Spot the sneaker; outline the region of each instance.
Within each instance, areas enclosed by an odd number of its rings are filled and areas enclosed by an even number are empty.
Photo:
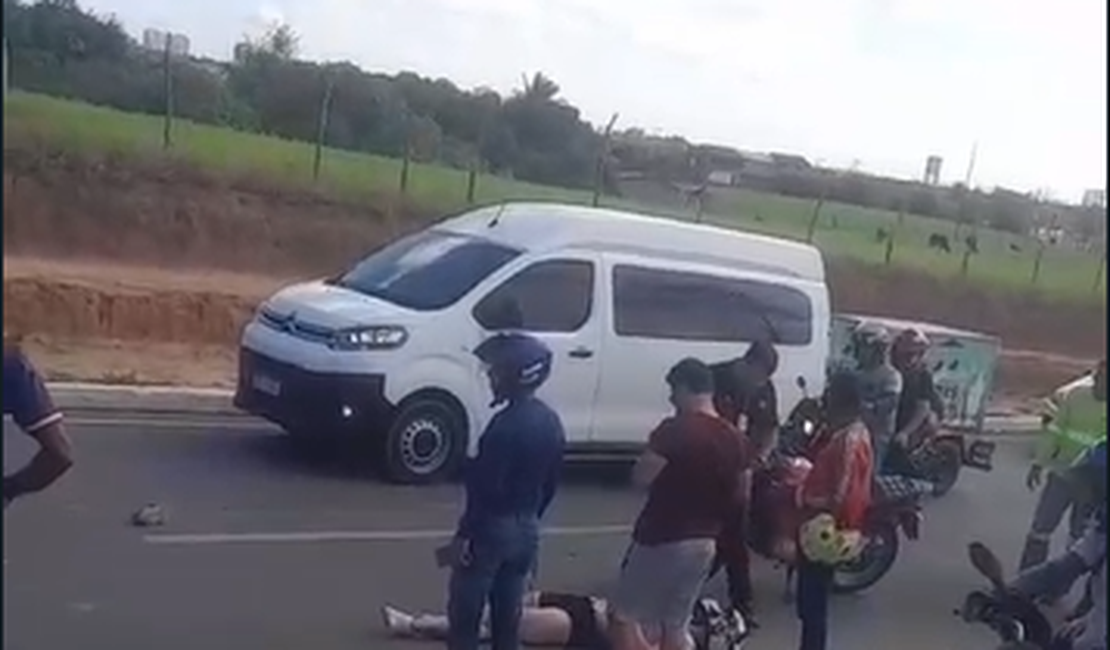
[[[413,626],[414,617],[388,605],[381,608],[381,614],[383,623],[386,629],[392,634],[396,636],[410,636],[414,633]]]

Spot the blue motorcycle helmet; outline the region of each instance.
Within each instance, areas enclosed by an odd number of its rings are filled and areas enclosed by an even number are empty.
[[[532,394],[544,384],[550,375],[553,361],[553,354],[546,344],[532,336],[521,333],[498,333],[486,339],[474,350],[474,354],[485,367],[493,394],[492,407]]]

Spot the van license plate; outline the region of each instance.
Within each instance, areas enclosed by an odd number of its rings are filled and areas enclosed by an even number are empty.
[[[271,396],[276,397],[280,395],[281,391],[281,382],[271,377],[261,374],[255,374],[252,378],[252,385],[254,389]]]

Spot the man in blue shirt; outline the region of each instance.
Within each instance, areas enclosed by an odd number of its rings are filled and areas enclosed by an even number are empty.
[[[55,407],[41,376],[23,352],[15,345],[4,340],[3,410],[5,416],[11,416],[19,427],[38,442],[39,450],[25,467],[3,478],[3,500],[5,508],[17,498],[43,490],[61,477],[72,465],[71,445],[63,429],[61,412]]]
[[[475,354],[486,367],[494,399],[492,405],[504,407],[494,415],[480,439],[478,455],[469,466],[466,479],[466,506],[452,543],[440,551],[447,556],[439,558],[452,566],[448,603],[449,634],[447,646],[452,650],[478,650],[484,606],[489,602],[491,642],[493,650],[515,650],[520,647],[519,626],[523,596],[538,555],[540,521],[555,496],[566,438],[559,416],[534,394],[550,375],[553,354],[541,341],[520,333],[493,335],[475,350]]]

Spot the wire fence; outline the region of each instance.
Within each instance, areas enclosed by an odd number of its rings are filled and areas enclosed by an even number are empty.
[[[484,173],[477,159],[466,170],[448,170],[414,162],[415,132],[407,131],[401,159],[375,169],[377,175],[395,174],[395,192],[420,202],[426,193],[413,188],[413,174],[440,175],[434,192],[443,203],[472,205],[502,198],[556,200],[639,208],[700,221],[725,222],[803,240],[881,266],[914,265],[942,275],[990,277],[1012,287],[1031,286],[1055,293],[1076,295],[1105,293],[1106,256],[1104,243],[1098,251],[1067,250],[1043,237],[1024,237],[1020,247],[1012,242],[1007,245],[998,233],[980,227],[979,223],[957,224],[950,235],[937,232],[945,223],[909,214],[904,204],[895,212],[877,216],[880,211],[829,202],[823,191],[815,200],[772,198],[751,199],[757,192],[705,184],[692,188],[660,187],[655,197],[618,197],[605,195],[613,129],[618,118],[615,113],[602,131],[595,160],[592,189],[575,191],[517,183]],[[315,139],[310,150],[311,182],[328,181],[329,158],[334,157],[335,176],[352,176],[351,170],[338,170],[354,154],[327,147],[336,86],[324,75],[316,115]],[[161,147],[172,152],[180,135],[175,114],[175,60],[168,43],[161,57],[164,105],[161,118]],[[7,98],[9,85],[9,47],[4,41],[4,93]],[[747,197],[719,205],[718,194]],[[376,178],[374,186],[390,188],[389,178]],[[854,222],[849,228],[842,225],[839,218],[849,212],[857,213],[842,220]],[[979,250],[990,239],[993,250]],[[771,200],[779,200],[780,206],[769,205]],[[424,191],[434,182],[423,183]]]

